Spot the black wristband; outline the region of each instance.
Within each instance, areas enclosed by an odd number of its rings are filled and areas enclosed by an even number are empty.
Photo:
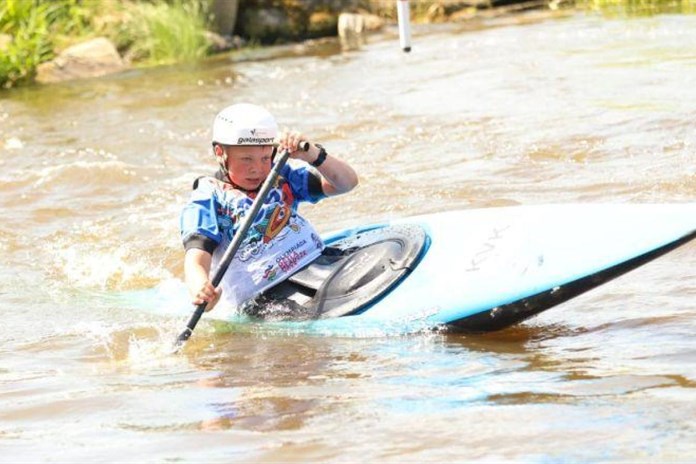
[[[318,167],[326,160],[327,154],[327,153],[323,146],[319,144],[315,144],[315,146],[319,148],[319,153],[316,160],[310,163],[313,167]]]

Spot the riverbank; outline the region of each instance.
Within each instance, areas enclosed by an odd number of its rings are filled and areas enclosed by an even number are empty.
[[[163,65],[197,60],[207,56],[232,50],[336,36],[356,32],[339,28],[339,17],[343,14],[358,15],[356,20],[345,21],[346,27],[359,29],[359,34],[369,34],[397,21],[395,2],[372,0],[343,0],[327,5],[323,2],[303,2],[256,0],[241,3],[212,0],[177,0],[149,2],[125,0],[6,0],[0,9],[0,88],[102,75],[134,67]],[[412,3],[411,14],[413,23],[464,22],[494,16],[508,15],[530,10],[555,11],[566,9],[596,10],[610,16],[637,16],[664,13],[695,13],[696,5],[689,1],[635,0],[425,0]],[[229,25],[221,30],[221,18],[226,15],[236,18],[236,25],[229,31]]]

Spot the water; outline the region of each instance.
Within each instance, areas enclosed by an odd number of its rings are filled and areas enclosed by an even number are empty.
[[[0,251],[0,300],[3,316],[0,349],[0,450],[9,462],[229,462],[365,462],[479,461],[483,462],[690,461],[696,451],[696,306],[696,245],[691,244],[617,280],[510,330],[478,336],[412,330],[402,326],[344,326],[324,333],[264,324],[219,324],[204,318],[180,356],[166,353],[190,309],[182,295],[182,249],[178,235],[178,214],[194,178],[215,169],[209,146],[211,119],[220,108],[241,99],[269,106],[283,126],[296,127],[354,164],[362,183],[353,193],[302,210],[322,230],[436,211],[489,206],[567,202],[693,202],[696,191],[696,17],[667,15],[633,20],[611,20],[575,15],[539,21],[526,17],[471,26],[446,25],[416,31],[413,53],[402,54],[394,37],[371,41],[362,51],[340,54],[335,45],[262,51],[263,60],[218,58],[196,65],[133,71],[107,78],[5,92],[0,99]]]

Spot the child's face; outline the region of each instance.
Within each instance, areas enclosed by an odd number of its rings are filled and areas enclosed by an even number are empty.
[[[258,188],[266,178],[270,172],[272,165],[272,158],[273,146],[230,146],[226,148],[227,158],[227,167],[229,171],[229,175],[232,182],[246,190],[253,190]]]

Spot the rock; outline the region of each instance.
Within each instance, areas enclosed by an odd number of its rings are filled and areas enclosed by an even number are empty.
[[[447,18],[448,21],[455,22],[463,22],[468,21],[477,17],[478,10],[474,7],[470,7],[453,13]]]
[[[75,79],[101,76],[123,70],[125,66],[124,62],[113,44],[106,38],[100,37],[73,46],[68,48],[52,61],[38,65],[36,81],[42,83],[49,83]]]
[[[377,15],[363,12],[360,12],[361,16],[363,16],[365,30],[368,32],[374,32],[378,31],[382,29],[385,23],[384,19]]]
[[[292,23],[286,11],[279,8],[266,8],[257,10],[247,9],[242,14],[242,20],[243,28],[241,32],[253,40],[257,40],[263,43],[274,43],[281,39],[286,39],[292,37],[291,29]]]
[[[324,37],[332,35],[336,32],[337,24],[337,15],[327,12],[314,12],[309,17],[307,32],[309,37],[315,38],[318,37]]]
[[[356,50],[366,43],[365,32],[365,23],[364,18],[361,14],[349,13],[340,13],[338,20],[338,35],[340,40],[341,46],[343,50]]]
[[[214,24],[216,27],[216,32],[223,36],[232,36],[237,17],[239,4],[239,0],[212,0],[212,4],[209,6],[214,18]]]
[[[324,37],[336,36],[338,16],[340,12],[355,9],[361,0],[245,0],[239,2],[238,20],[236,26],[235,33],[254,43],[267,44],[277,44]]]
[[[433,3],[428,9],[426,13],[426,20],[429,22],[438,22],[446,20],[447,15],[446,10],[443,4],[439,3]]]
[[[205,31],[204,34],[210,51],[217,53],[227,51],[233,48],[240,48],[236,47],[232,37],[228,35],[224,36],[211,31]]]
[[[343,50],[356,50],[366,43],[366,37],[368,33],[379,31],[384,25],[384,20],[376,15],[361,11],[358,13],[350,13],[344,12],[339,15],[337,27],[339,39]]]

